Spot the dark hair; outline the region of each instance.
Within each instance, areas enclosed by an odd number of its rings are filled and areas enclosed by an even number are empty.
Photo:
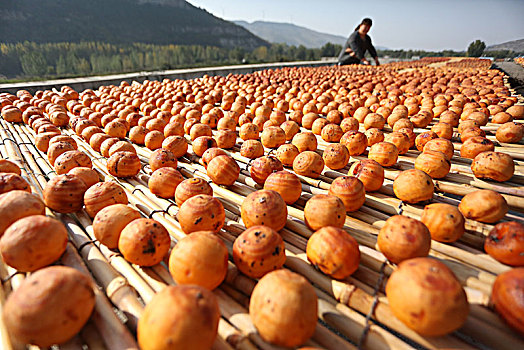
[[[355,31],[359,30],[360,26],[364,24],[365,25],[369,25],[371,28],[372,24],[372,20],[369,18],[364,18],[361,22],[355,29]]]

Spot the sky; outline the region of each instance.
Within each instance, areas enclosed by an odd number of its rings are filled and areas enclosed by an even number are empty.
[[[472,41],[479,39],[490,45],[524,38],[524,0],[369,0],[365,1],[343,0],[189,0],[188,2],[226,20],[266,21],[291,23],[317,31],[347,37],[365,16],[373,19],[373,25],[369,33],[375,46],[382,46],[392,49],[419,49],[437,51],[448,49],[460,51],[465,50]]]

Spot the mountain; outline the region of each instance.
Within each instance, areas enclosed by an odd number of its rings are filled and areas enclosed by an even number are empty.
[[[269,22],[263,21],[257,21],[250,23],[243,21],[232,21],[236,24],[245,28],[254,34],[272,43],[284,43],[297,46],[302,45],[308,48],[318,48],[329,42],[342,45],[347,38],[341,36],[328,34],[319,32],[303,27],[288,23]]]
[[[522,39],[518,40],[510,41],[499,44],[489,46],[484,50],[486,51],[507,50],[511,50],[517,52],[524,52],[524,39]]]
[[[196,7],[183,0],[8,0],[2,0],[0,4],[0,42],[11,43],[30,41],[39,43],[97,41],[115,44],[132,43],[198,45],[208,45],[228,48],[237,47],[250,49],[269,44],[242,27],[216,17],[204,10]]]
[[[238,20],[232,22],[245,28],[257,36],[272,43],[284,43],[296,46],[302,45],[308,48],[319,48],[329,42],[335,44],[343,45],[347,39],[347,37],[318,32],[307,28],[289,23],[270,22],[262,21],[257,21],[250,23],[244,21]],[[376,50],[387,50],[387,48],[380,46],[376,46]]]

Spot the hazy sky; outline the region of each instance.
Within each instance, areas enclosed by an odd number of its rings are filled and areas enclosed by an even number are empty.
[[[483,40],[488,45],[524,38],[524,0],[372,0],[366,1],[340,0],[189,0],[190,3],[226,20],[244,20],[250,22],[258,20],[292,23],[325,33],[347,36],[365,16],[373,19],[373,27],[369,33],[375,45],[393,48],[436,50],[450,49],[457,50],[465,50],[471,41],[478,39]]]

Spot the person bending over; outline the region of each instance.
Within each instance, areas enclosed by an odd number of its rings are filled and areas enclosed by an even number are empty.
[[[371,38],[367,34],[371,27],[373,21],[369,18],[364,18],[361,23],[356,27],[354,32],[349,37],[341,51],[338,58],[338,65],[359,64],[363,64],[370,65],[369,61],[364,57],[367,50],[375,61],[376,65],[380,65],[377,53],[372,43]]]

